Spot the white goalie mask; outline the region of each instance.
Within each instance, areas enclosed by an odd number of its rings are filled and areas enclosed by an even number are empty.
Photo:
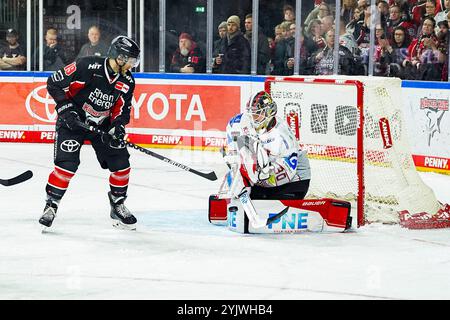
[[[277,106],[270,95],[270,94],[264,91],[260,91],[252,96],[248,102],[246,108],[247,113],[251,115],[253,127],[257,130],[265,129],[269,123],[277,113]]]

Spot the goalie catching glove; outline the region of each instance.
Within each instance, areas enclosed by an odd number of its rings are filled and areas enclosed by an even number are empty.
[[[239,153],[241,161],[241,172],[245,172],[244,176],[248,178],[253,184],[269,179],[271,172],[273,169],[272,163],[270,161],[268,151],[264,148],[262,144],[259,140],[252,137],[245,136],[238,138],[238,145],[240,145]],[[245,144],[240,142],[241,139],[246,141]]]

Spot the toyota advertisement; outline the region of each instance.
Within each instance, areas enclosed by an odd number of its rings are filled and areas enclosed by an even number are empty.
[[[131,120],[127,128],[131,140],[136,143],[148,146],[159,147],[173,147],[217,150],[225,144],[225,128],[228,120],[240,111],[242,91],[251,92],[247,84],[225,82],[221,84],[208,85],[203,82],[198,84],[193,82],[186,84],[186,81],[174,81],[165,84],[146,79],[136,79],[136,87],[132,103]],[[0,104],[2,108],[2,116],[0,122],[0,142],[27,142],[48,143],[54,141],[54,125],[56,120],[55,103],[46,90],[46,79],[22,78],[20,84],[0,77]]]
[[[242,109],[251,93],[264,88],[263,77],[243,77],[235,79],[226,76],[214,78],[206,76],[179,77],[166,75],[160,77],[154,76],[137,75],[130,122],[127,128],[131,142],[150,147],[217,150],[225,145],[225,127],[228,120]],[[402,88],[404,109],[403,116],[407,124],[413,158],[418,169],[450,174],[450,118],[449,111],[450,87],[440,83],[426,83],[405,81]],[[19,142],[52,143],[54,139],[54,126],[56,118],[55,105],[46,88],[46,78],[4,76],[0,72],[0,104],[2,111],[0,121],[0,142]],[[311,124],[319,133],[326,129],[327,111],[326,106],[316,104]],[[344,130],[355,116],[336,118],[336,123],[345,124],[337,128]],[[351,129],[340,134],[353,135]],[[339,114],[349,114],[341,111]]]

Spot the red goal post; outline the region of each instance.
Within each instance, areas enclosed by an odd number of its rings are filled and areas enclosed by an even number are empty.
[[[403,107],[401,79],[396,78],[333,76],[292,76],[290,77],[268,77],[265,83],[265,90],[270,92],[278,107],[278,117],[284,117],[298,138],[300,147],[307,150],[311,165],[312,178],[307,198],[335,198],[352,202],[353,214],[357,221],[357,226],[361,226],[369,222],[400,223],[400,216],[406,214],[410,215],[421,214],[436,215],[444,207],[436,198],[433,190],[426,185],[418,174],[412,157],[406,121],[403,115]]]
[[[268,77],[265,82],[265,91],[273,93],[272,85],[275,83],[296,83],[305,86],[309,86],[314,85],[324,89],[334,86],[342,86],[351,87],[354,92],[354,106],[357,111],[357,120],[355,140],[355,145],[350,147],[340,146],[326,146],[324,157],[336,158],[340,158],[344,161],[356,161],[356,167],[355,177],[356,181],[356,195],[357,227],[361,226],[365,224],[364,213],[364,153],[364,113],[363,111],[364,105],[363,101],[364,87],[363,83],[357,80],[293,77]],[[298,118],[298,110],[286,110],[286,103],[278,103],[285,99],[302,100],[301,96],[297,96],[293,93],[290,97],[286,94],[286,99],[274,93],[274,98],[279,108],[279,117],[281,110],[289,125],[295,134],[301,146],[303,146],[300,135],[301,125]],[[299,103],[291,102],[295,106],[308,107],[303,106]],[[349,152],[349,148],[354,150],[356,152]]]

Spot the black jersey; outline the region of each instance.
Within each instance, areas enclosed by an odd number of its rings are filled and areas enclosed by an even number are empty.
[[[120,73],[114,74],[108,64],[108,58],[92,57],[84,57],[62,68],[49,77],[47,83],[47,89],[49,93],[53,98],[57,105],[69,100],[72,102],[80,115],[87,120],[95,123],[99,125],[103,123],[108,119],[108,122],[119,121],[124,125],[129,123],[130,117],[131,103],[135,86],[135,82],[130,70],[124,75]]]

